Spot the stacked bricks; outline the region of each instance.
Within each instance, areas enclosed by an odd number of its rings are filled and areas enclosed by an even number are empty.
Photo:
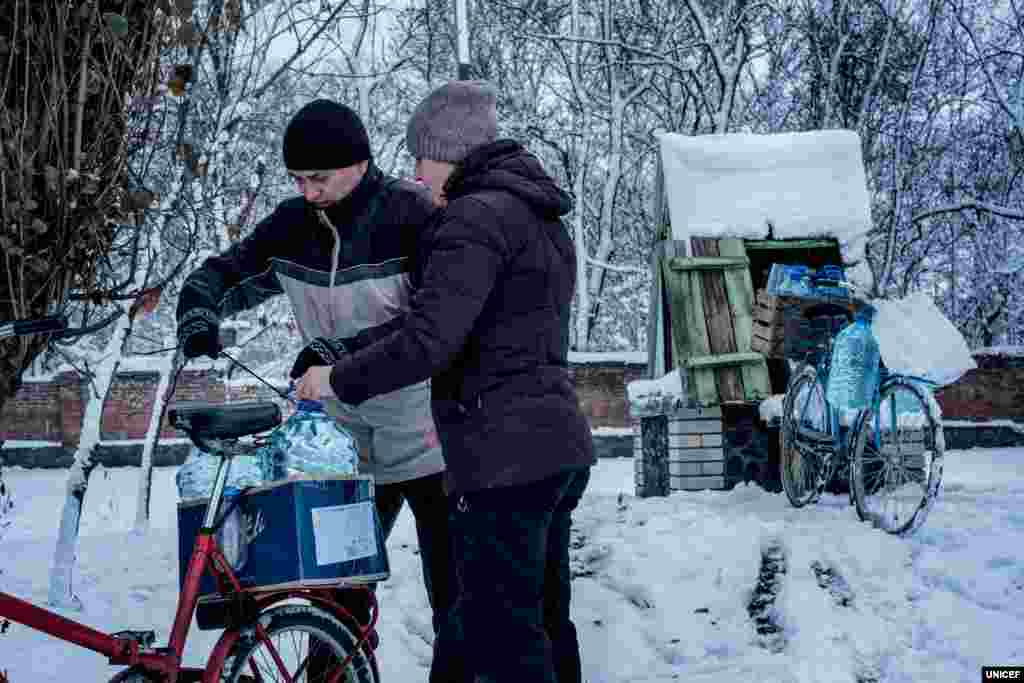
[[[725,490],[725,461],[723,445],[722,411],[720,407],[702,408],[679,408],[668,414],[640,417],[634,425],[634,451],[636,495],[640,497],[665,496],[674,491],[692,491],[708,489]]]
[[[725,489],[722,409],[717,407],[680,409],[668,417],[668,462],[670,491],[688,491],[708,489]]]

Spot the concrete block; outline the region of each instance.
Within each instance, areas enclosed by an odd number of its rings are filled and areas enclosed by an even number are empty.
[[[688,434],[723,433],[722,422],[720,419],[712,419],[708,420],[669,420],[668,429],[668,434]]]
[[[699,477],[670,477],[670,490],[675,491],[723,490],[725,486],[724,476],[701,476]]]
[[[700,474],[705,475],[724,475],[724,461],[720,461],[718,462],[705,462],[699,463],[700,469]]]
[[[701,434],[702,446],[707,447],[721,447],[723,444],[723,435],[720,433],[716,434]]]
[[[670,419],[693,419],[722,418],[722,411],[720,406],[711,406],[702,408],[679,408],[671,413]]]
[[[723,461],[724,461],[724,451],[720,448],[698,448],[696,449],[669,449],[668,457],[670,462],[674,461],[681,462]]]
[[[683,462],[669,461],[669,469],[670,477],[677,477],[682,476],[687,477],[694,476],[698,476],[702,474],[702,463],[690,462]]]
[[[686,448],[699,448],[704,445],[701,434],[679,434],[670,432],[668,436],[668,446],[671,449]]]

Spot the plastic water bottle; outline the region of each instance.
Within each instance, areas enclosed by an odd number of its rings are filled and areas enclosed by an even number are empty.
[[[193,446],[184,462],[176,474],[176,482],[181,500],[208,498],[211,494],[219,465],[219,459],[201,451]],[[232,461],[226,486],[241,489],[251,486],[257,486],[263,483],[262,471],[258,459],[250,455],[235,456]]]
[[[223,523],[217,533],[217,541],[227,560],[234,570],[239,570],[247,560],[247,549],[248,545],[242,511],[236,503],[243,490],[236,486],[225,486],[221,508],[221,514],[227,513]]]
[[[357,473],[358,459],[358,449],[354,437],[326,413],[322,403],[318,401],[303,400],[298,403],[297,410],[272,435],[267,445],[260,453],[263,479],[267,481],[286,479],[292,471],[315,476],[349,475]]]
[[[828,382],[826,393],[829,403],[835,408],[841,410],[847,409],[858,410],[866,407],[872,399],[875,388],[878,382],[880,351],[871,329],[869,320],[863,316],[858,316],[856,320],[841,331],[836,337],[833,348]]]
[[[176,473],[176,480],[180,499],[185,500],[199,498],[205,498],[209,496],[215,480],[218,464],[214,458],[193,446],[187,457]]]

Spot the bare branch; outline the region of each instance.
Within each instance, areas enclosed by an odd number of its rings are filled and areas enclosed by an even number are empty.
[[[582,44],[589,44],[607,47],[617,47],[623,50],[651,58],[651,62],[628,62],[634,65],[659,66],[666,66],[682,74],[692,72],[692,67],[667,57],[662,53],[619,40],[567,35],[563,34],[551,34],[532,32],[518,32],[516,36],[544,40]],[[696,48],[704,46],[704,42],[694,42],[681,47],[686,48]]]
[[[296,60],[305,53],[330,26],[342,11],[348,6],[349,2],[346,0],[340,4],[314,32],[310,38],[304,44],[300,41],[294,53],[272,74],[259,86],[252,91],[249,96],[253,99],[258,99],[265,93],[282,74],[289,70]]]
[[[1024,122],[1018,121],[1011,108],[1008,100],[999,89],[989,68],[988,59],[979,45],[973,29],[964,21],[961,12],[961,8],[957,6],[950,0],[950,4],[953,8],[955,18],[968,36],[981,62],[981,68],[996,100],[1000,107],[1007,115],[1013,121],[1020,127],[1024,129]]]
[[[1007,207],[980,201],[972,200],[933,209],[917,214],[910,220],[913,224],[940,215],[969,211],[979,211],[1006,218],[1017,220],[1024,220],[1024,212]]]
[[[900,216],[902,212],[903,196],[900,179],[896,177],[900,171],[903,134],[907,127],[907,122],[912,102],[933,42],[937,21],[938,10],[937,3],[930,3],[929,9],[930,13],[929,30],[923,46],[903,105],[893,155],[893,183],[894,201],[893,212],[886,242],[885,254],[881,273],[876,282],[877,291],[884,291],[891,276],[893,262]]]
[[[610,271],[621,273],[647,273],[648,267],[644,265],[636,266],[620,266],[601,261],[588,255],[585,260],[589,265],[593,265]]]

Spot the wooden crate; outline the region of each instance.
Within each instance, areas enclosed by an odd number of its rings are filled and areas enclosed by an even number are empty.
[[[821,311],[822,302],[791,297],[775,297],[763,290],[758,290],[754,312],[753,335],[751,341],[751,350],[772,358],[785,358],[807,361],[808,356],[825,344],[829,336],[834,336],[848,321],[846,315],[833,310],[828,315],[815,315],[816,311]],[[847,310],[852,315],[854,308],[852,303],[834,303],[833,305]]]
[[[759,289],[756,294],[756,299],[753,314],[753,323],[751,343],[751,350],[770,358],[784,358],[784,323],[782,302],[779,297],[772,296],[764,289]]]

